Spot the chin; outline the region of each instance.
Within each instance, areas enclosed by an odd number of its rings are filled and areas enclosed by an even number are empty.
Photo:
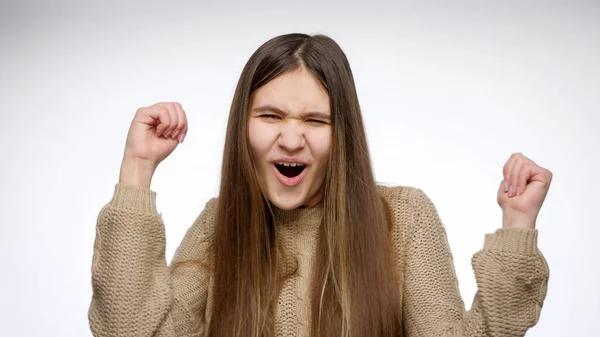
[[[278,208],[284,210],[292,210],[302,206],[306,200],[303,193],[285,193],[281,194],[273,193],[268,193],[269,201],[273,204]]]

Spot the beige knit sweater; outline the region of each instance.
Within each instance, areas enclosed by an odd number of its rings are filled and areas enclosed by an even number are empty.
[[[546,261],[537,247],[537,230],[499,229],[493,234],[486,235],[483,249],[471,258],[479,289],[468,312],[460,296],[447,236],[433,204],[420,189],[408,187],[378,187],[393,211],[393,237],[396,268],[404,268],[403,318],[407,337],[453,336],[521,336],[537,322],[546,293],[549,271]],[[209,259],[209,243],[213,229],[216,199],[211,199],[187,232],[170,265],[165,261],[165,233],[163,221],[156,208],[156,194],[152,190],[119,183],[115,185],[114,196],[99,212],[92,265],[93,296],[88,315],[93,336],[158,336],[202,336],[211,319],[212,297],[210,272],[201,265]],[[290,211],[276,211],[279,220],[278,235],[291,258],[279,266],[296,272],[283,284],[276,311],[276,336],[308,336],[311,313],[307,293],[313,270],[316,235],[322,214],[322,208],[307,208]]]

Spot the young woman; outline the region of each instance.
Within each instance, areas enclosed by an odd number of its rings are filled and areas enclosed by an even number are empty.
[[[407,336],[521,336],[537,322],[546,292],[549,269],[537,246],[536,218],[548,190],[552,174],[519,153],[511,156],[505,164],[497,200],[504,213],[502,228],[486,236],[483,249],[475,254],[472,261],[479,289],[468,312],[461,298],[445,231],[433,204],[420,189],[409,187],[382,187],[375,184],[359,104],[350,67],[344,53],[332,39],[322,35],[287,34],[269,40],[252,55],[241,74],[232,103],[226,134],[219,197],[211,199],[187,232],[170,265],[166,265],[164,225],[149,185],[156,168],[185,138],[188,128],[185,112],[179,103],[161,103],[138,109],[129,130],[119,180],[111,200],[99,211],[92,269],[93,296],[88,316],[94,336]]]

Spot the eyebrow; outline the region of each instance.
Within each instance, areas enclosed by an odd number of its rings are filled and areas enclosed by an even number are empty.
[[[265,112],[272,112],[285,116],[289,115],[287,112],[274,106],[270,105],[266,104],[268,105],[263,105],[259,107],[254,108],[253,111],[254,112],[260,113]],[[330,114],[318,111],[313,111],[309,112],[301,113],[302,116],[307,117],[313,117],[325,119],[330,119]]]

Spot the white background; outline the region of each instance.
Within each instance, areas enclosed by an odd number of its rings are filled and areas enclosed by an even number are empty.
[[[186,231],[209,198],[217,193],[226,120],[237,79],[246,60],[257,47],[270,38],[288,32],[323,33],[334,38],[348,55],[356,80],[378,181],[420,187],[432,198],[446,226],[465,304],[470,306],[476,285],[469,259],[483,245],[484,234],[501,227],[501,213],[495,199],[503,165],[512,152],[521,152],[554,173],[554,180],[538,220],[539,244],[552,269],[548,293],[539,323],[527,336],[597,336],[597,319],[600,315],[600,257],[598,219],[598,174],[600,135],[600,4],[592,1],[536,2],[527,1],[419,2],[292,2],[179,2],[171,5],[129,1],[98,4],[3,1],[0,7],[0,315],[3,336],[91,336],[86,315],[91,297],[90,270],[96,218],[100,209],[111,198],[118,175],[127,130],[137,108],[161,101],[180,101],[189,116],[190,130],[185,142],[159,167],[152,185],[167,227],[167,256],[169,260]]]

